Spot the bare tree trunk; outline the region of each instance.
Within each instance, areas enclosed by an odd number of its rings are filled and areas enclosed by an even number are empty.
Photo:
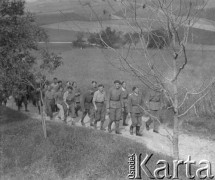
[[[173,83],[174,97],[174,117],[173,134],[173,155],[176,160],[180,159],[179,158],[179,126],[178,109],[178,90],[177,77]],[[173,61],[174,69],[174,77],[176,76],[177,72],[177,68],[176,59]]]
[[[42,90],[40,90],[40,96],[42,104],[42,108],[41,106],[41,102],[40,104],[41,114],[42,126],[45,140],[47,137],[47,135],[46,124],[44,115],[45,111],[45,104],[44,103]]]

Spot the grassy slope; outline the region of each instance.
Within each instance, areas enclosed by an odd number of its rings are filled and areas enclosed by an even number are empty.
[[[102,132],[80,127],[66,127],[65,125],[57,123],[48,123],[48,136],[47,140],[44,140],[40,121],[30,119],[24,115],[12,110],[4,108],[0,108],[1,121],[0,122],[1,144],[2,153],[1,156],[1,162],[2,166],[1,177],[4,179],[38,179],[71,179],[91,179],[95,180],[104,178],[117,180],[118,179],[123,179],[127,176],[128,170],[127,157],[129,153],[142,153],[144,157],[146,153],[151,153],[143,145],[129,141],[126,139],[119,136],[111,135]],[[161,158],[171,162],[172,160],[166,156],[155,154],[148,164],[150,169],[154,167],[155,163]],[[143,177],[145,179],[144,174]]]

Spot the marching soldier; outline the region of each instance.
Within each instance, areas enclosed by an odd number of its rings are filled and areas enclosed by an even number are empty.
[[[106,114],[105,104],[106,94],[104,90],[104,85],[100,84],[98,87],[98,89],[94,94],[93,99],[93,103],[95,110],[95,116],[94,127],[96,130],[97,126],[97,122],[100,121],[101,121],[101,125],[100,130],[105,130],[105,128],[103,127],[105,120],[105,112]]]
[[[58,80],[55,76],[55,78],[53,78],[53,83],[51,85],[52,89],[56,92],[58,89],[59,83],[58,85]]]
[[[16,104],[18,108],[18,110],[19,112],[22,106],[22,103],[24,103],[25,111],[28,112],[28,108],[27,107],[28,103],[27,98],[27,89],[24,85],[24,87],[21,87],[21,86],[17,88],[15,92],[15,96],[14,96]]]
[[[111,132],[111,126],[114,121],[115,123],[115,133],[117,134],[121,134],[121,132],[119,130],[119,123],[122,115],[123,103],[122,93],[121,86],[120,87],[121,83],[119,80],[115,80],[117,81],[114,81],[114,87],[113,87],[109,90],[107,102],[107,111],[109,115],[109,119],[110,119],[108,126],[108,131]]]
[[[74,123],[74,118],[76,118],[75,111],[75,93],[72,86],[70,86],[66,89],[68,90],[64,93],[63,98],[64,103],[62,104],[64,109],[65,117],[66,115],[65,119],[65,121],[67,117],[70,113],[70,115],[72,119],[72,123]]]
[[[142,136],[142,134],[140,132],[140,128],[142,123],[141,122],[143,114],[143,112],[140,107],[141,106],[143,105],[143,100],[142,96],[139,92],[139,88],[137,87],[133,87],[132,92],[133,90],[132,94],[129,95],[128,101],[129,113],[130,118],[131,116],[132,123],[130,127],[130,134],[133,135],[133,128],[137,127],[136,128],[136,135],[138,136]]]
[[[84,123],[84,118],[86,117],[87,113],[90,118],[90,126],[94,126],[93,121],[95,113],[94,114],[93,98],[94,94],[97,90],[97,83],[96,81],[92,81],[92,88],[91,88],[84,94],[83,95],[81,99],[82,112],[83,112],[82,116],[81,121],[82,126],[86,125]]]
[[[128,126],[128,123],[127,125],[126,121],[128,114],[129,110],[128,112],[128,99],[129,95],[128,91],[126,87],[126,84],[123,80],[122,85],[122,91],[123,105],[122,120],[123,118],[123,126]]]
[[[55,102],[59,110],[58,116],[63,122],[65,120],[64,109],[62,103],[63,105],[63,95],[64,95],[63,91],[63,87],[61,85],[60,87],[59,85],[58,90],[55,94]]]
[[[81,91],[77,86],[77,82],[74,81],[72,84],[73,90],[75,94],[75,114],[77,118],[78,116],[78,111],[81,110],[81,106],[80,101]]]
[[[156,91],[151,91],[153,92],[150,92],[148,100],[149,108],[150,112],[155,118],[150,117],[148,121],[146,123],[146,129],[149,130],[149,127],[152,122],[153,124],[153,132],[158,133],[158,129],[160,124],[160,122],[159,122],[161,118],[160,114],[162,107],[162,102],[163,102],[162,98],[162,94],[160,92]]]
[[[54,97],[54,93],[51,85],[49,85],[48,84],[47,89],[45,93],[45,108],[47,116],[50,117],[51,121],[53,118],[53,108],[55,101]]]

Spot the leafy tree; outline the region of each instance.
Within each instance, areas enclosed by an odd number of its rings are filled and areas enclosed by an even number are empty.
[[[35,89],[35,79],[44,79],[39,75],[46,76],[41,72],[51,73],[62,64],[62,58],[54,53],[50,53],[47,49],[43,49],[39,47],[38,42],[41,41],[47,42],[48,37],[44,30],[36,24],[34,16],[30,13],[25,13],[25,1],[21,0],[4,0],[0,2],[0,64],[0,82],[3,86],[2,88],[12,92],[11,90],[16,89],[21,86],[25,85],[30,86]],[[46,130],[45,121],[42,116],[43,123],[43,127],[45,138],[46,136]],[[37,60],[38,54],[40,54],[42,61]],[[37,62],[40,62],[40,64],[36,70],[35,69]],[[42,94],[40,99],[43,101]]]

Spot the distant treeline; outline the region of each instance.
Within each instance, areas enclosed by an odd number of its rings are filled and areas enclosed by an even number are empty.
[[[99,33],[91,33],[86,40],[84,37],[83,33],[78,33],[77,38],[73,43],[73,47],[82,48],[88,47],[95,46],[103,48],[111,47],[112,48],[118,48],[122,47],[126,45],[132,45],[130,44],[136,45],[139,43],[141,38],[143,38],[147,44],[147,48],[160,49],[161,49],[169,45],[171,41],[171,37],[165,29],[159,29],[153,30],[149,32],[145,32],[139,33],[135,32],[131,33],[124,33],[119,31],[113,30],[109,27],[108,27],[104,30],[103,30]]]

